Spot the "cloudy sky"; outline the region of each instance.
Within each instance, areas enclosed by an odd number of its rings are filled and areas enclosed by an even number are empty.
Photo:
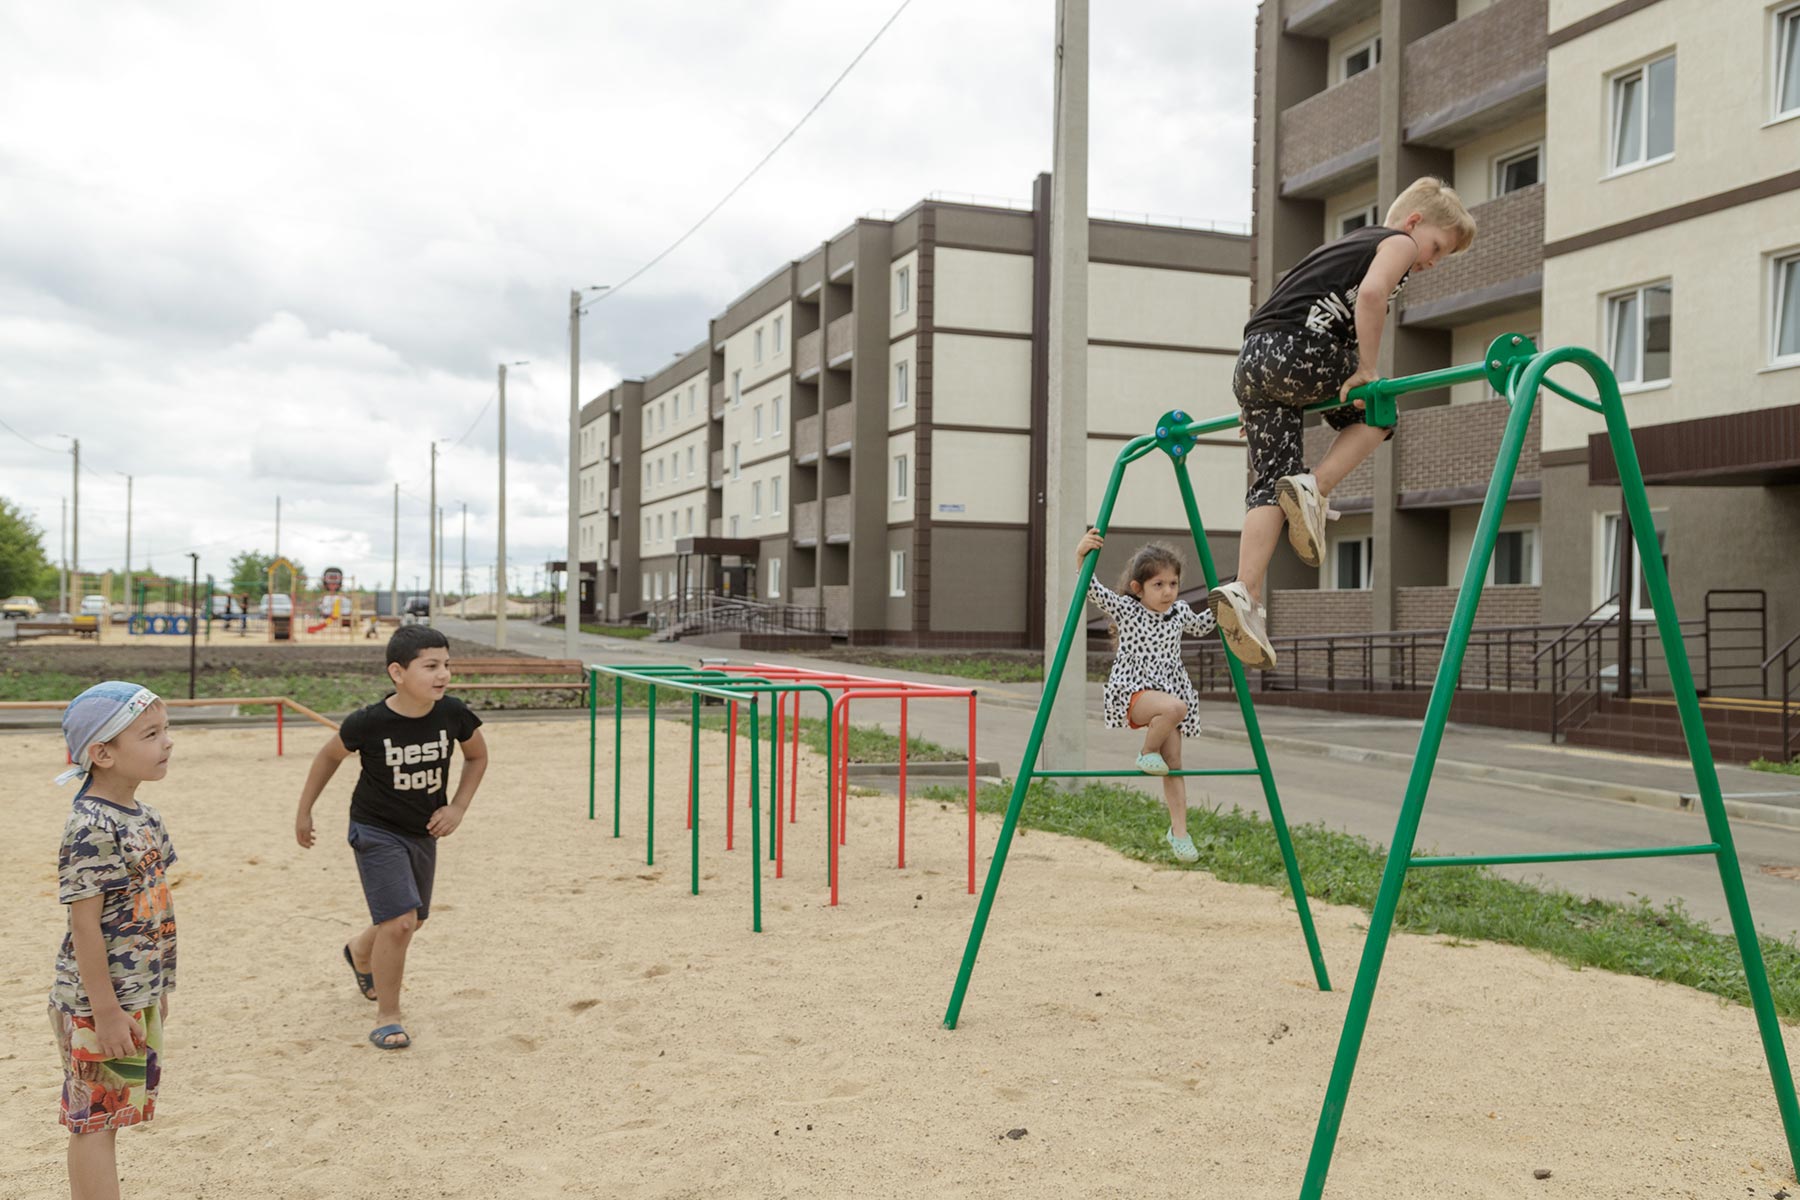
[[[496,532],[495,364],[524,359],[509,375],[509,558],[516,568],[561,557],[566,518],[567,290],[623,279],[681,235],[792,126],[898,6],[898,0],[705,0],[277,5],[169,0],[153,4],[73,0],[0,9],[0,416],[18,435],[0,428],[0,494],[37,515],[53,556],[71,469],[65,434],[82,439],[81,563],[89,569],[125,561],[125,473],[136,476],[134,561],[185,574],[188,550],[219,575],[238,549],[273,547],[279,494],[282,547],[314,572],[334,564],[366,586],[390,577],[392,486],[401,484],[400,582],[426,572],[430,441],[445,438],[438,476],[454,588],[465,502],[471,579],[485,584]],[[1054,0],[915,0],[804,128],[699,234],[584,321],[581,397],[654,369],[704,337],[706,320],[746,287],[862,215],[904,208],[931,191],[1022,199],[1050,160]],[[1240,222],[1249,220],[1253,5],[1250,0],[1140,0],[1093,6],[1091,200],[1094,207]]]

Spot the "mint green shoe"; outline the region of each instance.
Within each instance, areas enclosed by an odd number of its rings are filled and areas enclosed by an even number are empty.
[[[1178,861],[1190,864],[1198,861],[1199,855],[1191,836],[1175,837],[1171,826],[1165,835],[1165,840]]]
[[[1148,752],[1139,755],[1136,760],[1136,766],[1138,770],[1146,774],[1160,776],[1167,776],[1170,770],[1166,762],[1158,752]]]

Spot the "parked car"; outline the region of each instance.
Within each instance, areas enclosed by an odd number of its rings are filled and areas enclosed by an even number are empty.
[[[286,594],[276,593],[265,594],[261,600],[260,611],[263,616],[291,617],[293,612],[292,597]]]
[[[22,620],[34,619],[41,615],[41,609],[34,597],[19,595],[0,601],[0,613],[8,620]]]
[[[108,605],[107,598],[99,594],[90,594],[83,597],[79,610],[82,617],[98,618],[106,615],[108,611]]]

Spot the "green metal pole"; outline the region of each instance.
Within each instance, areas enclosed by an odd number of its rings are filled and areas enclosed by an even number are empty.
[[[689,800],[691,815],[691,894],[699,895],[700,814],[699,795],[699,746],[701,693],[695,692],[691,694],[690,790]]]
[[[1029,784],[1033,776],[1050,712],[1087,600],[1087,593],[1099,555],[1092,551],[1083,558],[1069,608],[1051,666],[1045,678],[1039,706],[1003,822],[943,1022],[946,1028],[955,1029]],[[1146,443],[1154,447],[1154,439],[1140,437],[1128,443],[1117,455],[1094,527],[1105,534],[1127,465],[1145,452]]]
[[[1260,779],[1271,823],[1276,836],[1318,988],[1324,993],[1332,990],[1300,870],[1242,664],[1227,647],[1224,654]],[[1198,509],[1185,459],[1170,458],[1208,590],[1218,587],[1218,576]]]
[[[614,818],[613,835],[615,839],[621,837],[621,770],[623,690],[623,677],[615,676],[615,698],[614,797]]]
[[[752,825],[752,853],[750,857],[753,877],[753,932],[762,932],[760,811],[758,801],[759,779],[759,763],[758,752],[760,737],[759,698],[753,691],[750,695],[750,753],[749,808]]]
[[[597,745],[597,699],[598,671],[590,667],[588,674],[590,751],[589,795],[588,817],[590,821],[595,819],[596,809]]]
[[[1302,1200],[1320,1200],[1399,900],[1478,603],[1530,419],[1536,387],[1515,394],[1446,639],[1404,799],[1379,888],[1300,1195]]]
[[[778,832],[776,823],[779,819],[779,769],[780,747],[778,740],[781,722],[778,718],[783,697],[781,692],[771,689],[769,692],[774,708],[769,727],[770,745],[769,776],[770,788],[769,861],[776,860]]]
[[[657,704],[655,684],[650,684],[648,690],[648,736],[647,821],[646,865],[654,863],[654,791],[655,769],[655,727]]]
[[[1602,359],[1588,351],[1557,350],[1534,361],[1524,380],[1533,387],[1542,374],[1539,361],[1565,359],[1583,367],[1597,384],[1613,454],[1638,549],[1642,574],[1650,596],[1682,727],[1692,762],[1710,836],[1720,847],[1715,855],[1790,1153],[1790,1169],[1800,1169],[1800,1109],[1785,1046],[1728,819],[1725,812],[1715,762],[1698,705],[1692,675],[1634,445],[1616,380]]]

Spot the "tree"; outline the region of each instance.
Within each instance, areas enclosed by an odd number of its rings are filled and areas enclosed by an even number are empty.
[[[55,570],[46,555],[42,543],[43,534],[36,524],[21,508],[0,496],[0,597],[22,594],[37,595],[48,577],[52,595],[55,589]]]
[[[267,592],[269,567],[274,557],[260,551],[246,550],[234,556],[231,561],[230,591],[234,594],[246,595],[253,601],[259,600]],[[284,570],[276,582],[278,587],[289,587],[287,574]],[[292,562],[298,575],[304,576],[305,570],[301,563]]]

